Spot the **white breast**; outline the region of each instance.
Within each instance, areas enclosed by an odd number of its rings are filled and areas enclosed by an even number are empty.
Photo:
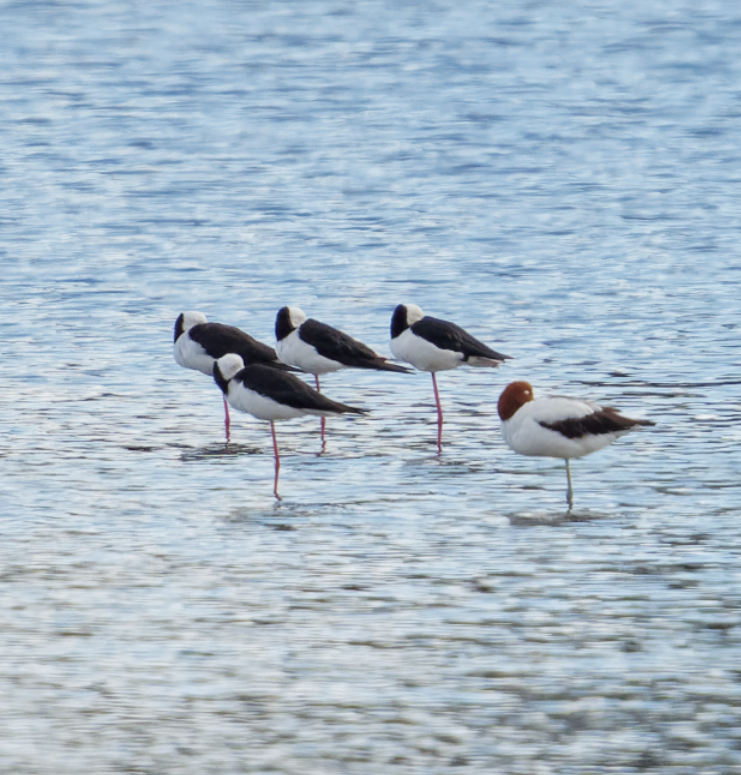
[[[231,381],[228,386],[227,402],[235,409],[250,414],[258,419],[265,420],[286,420],[306,416],[310,412],[284,405],[245,387],[241,382]]]
[[[335,371],[344,368],[343,364],[320,355],[314,347],[304,342],[299,337],[298,330],[294,330],[276,344],[276,352],[280,360],[288,365],[297,367],[309,373],[319,375]]]
[[[410,329],[406,329],[397,337],[391,340],[390,348],[395,357],[409,363],[420,371],[434,372],[455,369],[463,363],[463,355],[450,350],[441,350],[431,343],[413,333]]]
[[[516,453],[532,456],[547,456],[565,459],[576,458],[592,453],[609,445],[621,434],[615,433],[608,433],[596,435],[589,434],[578,438],[569,439],[556,431],[543,427],[540,422],[554,423],[561,420],[584,417],[601,408],[589,402],[565,397],[546,397],[524,404],[509,420],[501,422],[502,432],[506,442]]]
[[[201,345],[194,341],[185,333],[180,336],[175,343],[174,348],[174,356],[177,363],[182,367],[197,370],[209,376],[213,376],[213,368],[214,360],[204,349]]]

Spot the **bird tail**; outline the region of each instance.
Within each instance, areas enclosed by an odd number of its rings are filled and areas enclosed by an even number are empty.
[[[280,361],[271,361],[263,364],[280,371],[296,373],[305,373],[302,369],[291,366]]]
[[[335,401],[328,400],[329,405],[313,412],[317,415],[327,417],[336,416],[342,414],[352,414],[363,415],[367,414],[369,410],[351,406]]]
[[[510,358],[510,356],[503,355],[499,355],[497,359],[478,356],[469,357],[466,362],[470,365],[476,367],[497,367],[503,364],[505,360]]]
[[[405,373],[409,373],[413,370],[407,367],[387,361],[386,359],[379,359],[378,361],[374,361],[367,366],[371,369],[392,372]]]

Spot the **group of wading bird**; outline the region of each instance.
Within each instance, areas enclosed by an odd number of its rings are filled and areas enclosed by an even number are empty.
[[[212,376],[223,393],[227,444],[230,430],[229,406],[270,422],[275,460],[274,496],[278,499],[280,460],[274,422],[309,415],[321,416],[322,447],[325,443],[325,417],[348,413],[365,414],[365,410],[331,400],[320,392],[319,376],[345,368],[355,368],[408,373],[407,367],[393,363],[338,329],[309,318],[296,306],[285,306],[277,313],[275,350],[234,326],[208,322],[202,312],[182,312],[176,320],[174,335],[174,356],[179,365]],[[564,458],[568,483],[567,498],[569,510],[574,506],[569,460],[595,452],[636,427],[655,425],[652,421],[625,417],[612,408],[603,407],[586,400],[561,396],[535,398],[530,384],[522,380],[510,383],[499,396],[498,409],[504,441],[521,455]],[[397,305],[392,317],[390,350],[396,358],[432,375],[438,422],[437,449],[441,454],[443,417],[435,372],[453,369],[462,365],[496,367],[509,358],[484,344],[454,323],[425,315],[417,305]],[[316,390],[296,376],[297,371],[315,375]]]

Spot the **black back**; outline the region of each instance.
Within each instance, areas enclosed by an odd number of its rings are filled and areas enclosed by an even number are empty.
[[[479,357],[502,361],[510,357],[495,351],[475,338],[459,326],[454,323],[428,316],[426,316],[411,325],[412,332],[430,342],[438,348],[462,353],[465,361],[472,357]]]
[[[241,356],[245,363],[269,363],[276,367],[278,363],[277,355],[273,348],[256,340],[248,334],[236,327],[218,323],[204,323],[192,327],[189,332],[191,338],[202,346],[211,357],[217,359],[229,353],[235,353]]]
[[[318,353],[324,357],[340,362],[347,366],[358,366],[370,360],[376,360],[380,357],[369,347],[339,330],[313,319],[308,319],[300,326],[300,336],[302,340],[316,349]]]

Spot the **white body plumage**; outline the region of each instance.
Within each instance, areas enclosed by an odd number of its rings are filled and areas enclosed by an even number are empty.
[[[502,434],[507,444],[517,453],[529,456],[546,456],[564,459],[578,458],[608,446],[620,436],[630,432],[627,430],[595,434],[587,433],[579,437],[569,438],[560,432],[543,426],[542,422],[550,424],[569,419],[579,419],[603,410],[602,407],[589,401],[561,396],[540,398],[526,403],[520,407],[510,419],[501,421]]]
[[[340,410],[325,409],[313,406],[292,406],[292,390],[297,398],[308,393],[327,403],[333,403],[328,399],[324,398],[292,374],[288,373],[264,370],[259,366],[252,370],[258,373],[252,377],[256,389],[247,386],[240,376],[234,379],[245,367],[241,357],[235,354],[228,354],[218,360],[219,370],[226,384],[226,398],[230,406],[242,412],[250,414],[258,419],[269,421],[293,419],[310,415],[323,417],[336,416],[344,412]],[[284,401],[274,399],[268,394],[275,389],[277,383],[278,393]],[[260,384],[262,376],[266,380],[264,385]]]
[[[174,356],[177,363],[182,367],[197,370],[209,376],[213,376],[213,364],[215,359],[207,353],[203,346],[190,338],[187,334],[194,326],[207,323],[207,318],[201,312],[185,312],[183,316],[183,332],[174,343]]]
[[[464,363],[464,357],[462,353],[440,348],[414,333],[410,328],[408,328],[390,342],[390,349],[394,357],[410,364],[420,371],[435,372],[455,369]]]
[[[293,329],[290,333],[277,340],[275,348],[279,358],[285,364],[299,368],[311,374],[320,375],[333,372],[345,368],[344,364],[320,355],[315,347],[302,340],[300,333],[300,326],[308,319],[304,311],[297,307],[287,307],[288,318]]]
[[[453,369],[463,365],[497,367],[508,357],[498,353],[473,337],[459,326],[453,323],[424,315],[420,307],[413,304],[397,305],[392,317],[390,348],[395,357],[412,365],[419,370],[433,373]]]
[[[315,347],[301,340],[298,328],[276,343],[275,349],[280,360],[285,364],[299,368],[308,373],[318,375],[334,372],[346,368],[343,364],[320,355]]]
[[[516,452],[523,455],[557,457],[565,460],[568,486],[567,497],[569,509],[573,507],[573,493],[568,460],[589,454],[607,446],[636,427],[655,425],[653,421],[626,417],[610,407],[603,407],[586,400],[561,396],[534,399],[532,386],[527,381],[516,381],[508,385],[501,394],[498,403],[498,412],[505,441]]]

